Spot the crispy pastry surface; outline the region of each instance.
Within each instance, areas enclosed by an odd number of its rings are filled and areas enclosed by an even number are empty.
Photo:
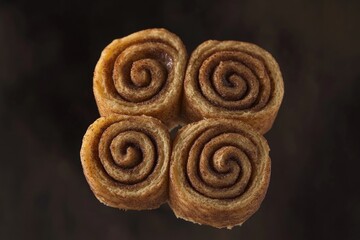
[[[144,114],[158,118],[170,127],[174,127],[178,123],[179,119],[180,103],[187,57],[186,50],[181,40],[174,34],[164,29],[149,29],[134,33],[121,39],[117,39],[110,43],[103,51],[95,69],[93,83],[93,89],[97,105],[101,116],[106,116],[112,113],[130,115],[140,115]]]
[[[170,140],[167,128],[158,120],[154,118],[146,116],[136,116],[110,115],[98,119],[89,127],[83,139],[81,150],[81,161],[86,179],[95,195],[102,203],[109,206],[122,209],[132,209],[137,210],[157,208],[167,200],[168,184],[168,172],[170,153]]]
[[[235,41],[218,41],[210,40],[203,43],[192,53],[187,67],[184,85],[184,98],[183,111],[188,122],[198,121],[204,118],[228,118],[241,120],[249,124],[262,133],[266,132],[271,128],[283,98],[284,89],[282,76],[278,65],[274,58],[268,52],[253,44]]]
[[[230,228],[241,224],[257,211],[266,193],[269,182],[271,167],[269,153],[269,147],[265,139],[250,126],[239,121],[224,119],[208,119],[187,125],[180,130],[173,145],[170,168],[169,203],[176,216],[195,223],[209,225],[219,228]]]
[[[137,210],[154,209],[167,201],[177,217],[199,224],[209,225],[218,228],[230,228],[242,224],[258,210],[265,196],[269,184],[271,169],[270,150],[266,140],[262,135],[271,129],[281,104],[284,92],[284,85],[279,66],[271,54],[254,44],[236,41],[221,41],[209,40],[198,46],[192,53],[188,62],[186,49],[179,37],[164,29],[147,29],[113,41],[102,52],[94,71],[93,88],[95,98],[101,117],[90,125],[83,139],[80,155],[85,177],[97,199],[106,205],[117,208]],[[171,143],[169,131],[178,125],[187,124],[178,131],[175,140]]]

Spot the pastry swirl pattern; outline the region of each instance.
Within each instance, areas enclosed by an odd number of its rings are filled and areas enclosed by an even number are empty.
[[[229,227],[241,224],[258,209],[268,186],[270,174],[270,167],[269,148],[265,139],[246,124],[224,119],[207,119],[188,125],[182,129],[176,138],[172,153],[172,160],[170,170],[170,204],[176,215],[182,218],[199,223],[211,225],[217,227]]]
[[[93,191],[98,199],[105,204],[114,207],[126,209],[148,209],[155,208],[167,200],[167,196],[168,166],[170,154],[170,141],[169,134],[165,126],[159,121],[153,118],[144,116],[132,116],[111,115],[105,118],[100,118],[89,127],[84,137],[81,153],[81,157],[84,173]]]
[[[200,224],[209,225],[218,228],[230,228],[243,223],[258,210],[265,196],[270,179],[271,163],[267,141],[262,135],[271,128],[282,101],[284,89],[282,76],[277,62],[268,52],[253,44],[236,41],[218,41],[210,40],[203,43],[194,50],[188,62],[186,50],[180,39],[174,34],[164,29],[147,29],[113,41],[103,51],[94,71],[93,89],[100,116],[88,129],[84,137],[80,153],[84,174],[94,194],[103,203],[114,208],[138,210],[154,209],[167,201],[177,217]],[[170,138],[170,130],[177,126],[181,127],[173,141]]]
[[[234,41],[215,41],[211,40],[203,43],[192,53],[187,69],[184,87],[185,96],[184,101],[184,111],[189,122],[196,121],[205,118],[219,117],[237,119],[244,121],[251,125],[263,133],[270,129],[275,118],[283,96],[283,83],[281,74],[278,65],[269,53],[254,44]]]
[[[186,62],[186,50],[180,39],[175,35],[163,29],[150,29],[135,33],[123,38],[115,40],[104,49],[95,69],[94,76],[94,92],[99,111],[103,117],[111,113],[133,115],[139,115],[144,114],[156,117],[171,126],[178,122],[179,108],[178,104],[182,88],[182,85]]]

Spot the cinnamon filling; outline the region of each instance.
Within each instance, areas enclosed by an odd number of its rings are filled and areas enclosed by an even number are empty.
[[[138,128],[130,128],[121,122],[111,124],[108,128],[107,127],[101,136],[98,151],[99,159],[107,175],[120,184],[129,185],[137,184],[143,182],[150,177],[155,170],[155,168],[158,163],[159,156],[156,141],[146,130]]]
[[[272,90],[270,82],[271,82],[268,72],[262,61],[244,52],[236,51],[219,51],[221,52],[216,52],[207,57],[200,66],[198,79],[199,83],[199,89],[204,98],[216,106],[230,110],[247,110],[258,111],[265,107],[270,99]]]
[[[160,98],[169,90],[169,82],[171,82],[174,77],[174,64],[177,60],[176,50],[166,42],[157,39],[152,41],[140,41],[133,43],[114,56],[112,60],[111,58],[109,63],[114,62],[106,68],[107,75],[105,82],[105,86],[113,98],[120,100],[120,101],[131,102],[139,104],[148,104]]]
[[[184,169],[189,186],[200,194],[210,198],[217,199],[230,200],[235,199],[244,193],[252,183],[253,176],[256,169],[255,163],[258,155],[257,149],[255,143],[244,133],[240,131],[228,128],[214,127],[203,131],[190,146],[189,152],[185,160]]]

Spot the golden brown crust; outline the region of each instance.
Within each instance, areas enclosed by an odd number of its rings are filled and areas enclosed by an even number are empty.
[[[187,125],[180,130],[173,145],[170,168],[169,203],[176,216],[196,223],[209,225],[219,228],[231,228],[244,222],[258,209],[266,193],[270,177],[271,165],[268,153],[269,148],[265,139],[250,126],[239,121],[227,119],[208,119]]]
[[[279,109],[283,96],[283,82],[280,70],[278,65],[274,59],[268,52],[253,44],[235,41],[218,41],[210,40],[201,44],[192,54],[189,61],[186,72],[184,86],[184,112],[188,122],[196,121],[206,118],[228,118],[241,120],[249,124],[262,133],[267,132],[271,127]]]
[[[84,173],[89,184],[96,197],[104,204],[113,207],[124,209],[132,209],[137,210],[157,208],[166,201],[168,188],[168,169],[170,154],[170,140],[167,128],[158,120],[151,117],[141,116],[110,115],[98,119],[89,127],[83,139],[80,155]]]
[[[268,144],[262,134],[271,128],[283,98],[284,90],[283,82],[279,66],[270,53],[253,44],[235,41],[206,41],[196,48],[187,65],[187,54],[184,45],[176,35],[164,29],[147,29],[115,40],[104,49],[94,71],[93,88],[96,101],[101,117],[89,127],[83,139],[80,155],[85,176],[96,197],[106,205],[122,209],[140,210],[157,208],[167,200],[177,217],[200,224],[204,224],[219,228],[231,228],[244,222],[258,210],[265,196],[268,187],[271,171],[271,163]],[[169,129],[183,123],[190,123],[178,132],[171,149],[170,142]]]
[[[99,111],[102,117],[113,113],[131,115],[141,115],[143,114],[155,117],[161,120],[170,127],[175,126],[178,122],[180,100],[187,57],[186,50],[181,40],[174,34],[164,29],[149,29],[134,33],[121,39],[116,39],[104,49],[98,62],[95,69],[93,87],[95,97]]]

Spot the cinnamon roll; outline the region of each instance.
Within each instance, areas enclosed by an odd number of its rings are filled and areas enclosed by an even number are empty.
[[[284,93],[282,76],[278,64],[268,52],[253,44],[235,41],[218,41],[210,40],[203,43],[192,53],[187,67],[184,85],[184,112],[189,122],[196,121],[205,118],[214,118],[212,117],[237,119],[241,120],[249,124],[262,133],[267,132],[271,127],[279,109]]]
[[[102,203],[109,206],[122,209],[132,209],[137,210],[157,208],[167,200],[168,184],[168,170],[170,155],[170,140],[167,128],[158,120],[151,117],[141,116],[110,115],[98,119],[89,127],[83,139],[81,150],[81,161],[86,179],[95,195]]]
[[[173,145],[170,168],[169,203],[176,216],[195,223],[208,225],[219,228],[230,228],[241,224],[257,211],[266,193],[269,182],[271,165],[269,155],[269,147],[265,139],[251,127],[243,122],[227,119],[208,119],[187,125],[180,130]]]
[[[180,101],[183,85],[184,74],[186,65],[187,55],[186,50],[181,40],[174,34],[164,29],[149,29],[134,33],[121,39],[116,39],[104,49],[96,66],[94,74],[93,89],[97,105],[101,116],[106,116],[112,113],[130,115],[141,115],[143,114],[155,117],[161,120],[170,127],[175,126],[179,120]]]

